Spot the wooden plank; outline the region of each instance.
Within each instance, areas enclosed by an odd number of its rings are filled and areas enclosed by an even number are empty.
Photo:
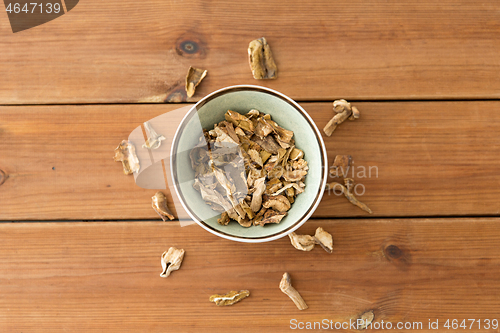
[[[0,14],[0,104],[73,103],[116,103],[144,101],[186,101],[183,84],[189,65],[208,69],[209,73],[192,102],[216,89],[235,84],[260,84],[276,89],[298,100],[328,100],[337,98],[364,99],[431,99],[500,98],[500,46],[498,39],[500,20],[497,1],[490,0],[479,3],[467,1],[408,1],[403,4],[396,1],[338,1],[320,0],[306,4],[299,0],[246,2],[229,1],[219,5],[200,0],[169,2],[159,0],[131,1],[110,1],[89,0],[81,2],[70,12],[55,20],[32,29],[12,34],[5,11]],[[247,48],[250,41],[265,35],[271,45],[279,68],[279,78],[275,81],[257,81],[252,78],[247,61]]]
[[[334,235],[334,254],[328,254],[318,247],[311,252],[301,252],[291,246],[287,237],[270,243],[250,244],[231,242],[212,235],[195,225],[181,228],[176,222],[26,223],[0,224],[0,293],[0,329],[4,332],[83,332],[96,331],[129,332],[192,332],[201,330],[226,332],[243,331],[279,332],[290,331],[292,318],[302,323],[329,320],[342,322],[357,318],[363,311],[374,310],[375,322],[422,322],[426,332],[429,322],[438,320],[441,332],[446,319],[477,319],[483,324],[486,319],[498,319],[500,283],[498,278],[500,261],[498,218],[479,219],[323,220],[310,221],[300,229],[300,233],[312,233],[319,225]],[[166,279],[160,278],[160,254],[171,246],[186,249],[186,254],[181,268]],[[231,307],[220,308],[207,301],[210,295],[240,289],[250,289],[251,297]],[[309,305],[309,309],[301,312],[277,287],[285,270],[291,274],[293,284]]]
[[[356,103],[362,113],[359,120],[342,124],[332,136],[325,138],[330,163],[339,154],[351,154],[354,160],[354,180],[364,186],[365,192],[360,198],[374,211],[374,216],[402,216],[499,215],[500,176],[498,170],[500,151],[500,121],[500,102],[446,102],[384,103]],[[172,105],[123,105],[117,106],[96,105],[80,106],[0,107],[0,167],[9,177],[0,187],[0,220],[35,220],[154,219],[159,218],[150,206],[150,198],[156,191],[142,189],[135,184],[132,176],[124,176],[120,163],[113,162],[113,149],[140,123],[176,108]],[[366,213],[348,203],[346,199],[332,193],[326,193],[314,217],[333,217],[366,216]],[[304,103],[304,107],[313,117],[321,129],[333,114],[331,103]],[[173,130],[162,133],[173,136]],[[358,186],[358,193],[364,189]]]

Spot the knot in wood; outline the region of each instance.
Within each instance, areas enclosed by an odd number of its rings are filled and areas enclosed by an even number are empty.
[[[4,171],[0,169],[0,185],[1,185],[5,182],[8,177],[8,176]]]
[[[182,53],[193,54],[199,51],[199,46],[197,42],[189,40],[184,40],[186,41],[182,41],[179,46]]]
[[[394,245],[390,245],[386,247],[384,251],[386,256],[393,259],[398,259],[403,255],[403,251],[398,247]]]

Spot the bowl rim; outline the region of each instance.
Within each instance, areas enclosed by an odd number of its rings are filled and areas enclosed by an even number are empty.
[[[296,230],[306,222],[307,222],[320,203],[323,196],[328,174],[328,162],[326,149],[323,138],[313,119],[310,116],[299,104],[289,97],[275,90],[266,87],[255,85],[233,85],[215,91],[205,96],[194,105],[190,109],[182,119],[174,135],[171,147],[170,170],[174,188],[177,196],[184,209],[193,220],[204,229],[217,236],[234,241],[248,243],[259,243],[271,241],[281,238]],[[177,150],[178,141],[182,130],[197,110],[199,108],[211,100],[225,93],[242,90],[248,90],[264,92],[273,95],[282,99],[297,109],[308,122],[315,133],[320,147],[323,164],[323,168],[322,177],[319,190],[315,197],[313,205],[309,209],[300,219],[287,229],[279,231],[278,233],[267,236],[255,238],[249,238],[231,235],[215,229],[208,225],[204,221],[200,221],[197,217],[186,204],[178,186],[177,179],[174,173],[175,168],[175,158]]]

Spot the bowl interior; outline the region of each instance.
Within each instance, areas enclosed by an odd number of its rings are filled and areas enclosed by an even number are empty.
[[[312,208],[321,189],[323,166],[322,149],[315,132],[308,121],[295,106],[280,96],[269,93],[265,91],[242,89],[236,89],[216,94],[200,104],[196,110],[191,110],[179,129],[177,149],[173,167],[174,179],[178,185],[178,192],[188,210],[208,227],[220,233],[241,238],[263,238],[275,235],[289,229],[301,220]],[[304,151],[304,159],[308,162],[309,170],[305,180],[306,187],[304,192],[297,196],[287,216],[278,224],[268,224],[264,226],[253,226],[249,228],[245,228],[234,222],[226,226],[219,225],[217,221],[221,214],[214,211],[205,203],[200,194],[192,186],[194,182],[194,172],[191,167],[189,152],[198,142],[202,128],[213,129],[214,125],[223,120],[228,109],[244,114],[252,109],[256,109],[271,116],[279,125],[294,132],[296,147]]]

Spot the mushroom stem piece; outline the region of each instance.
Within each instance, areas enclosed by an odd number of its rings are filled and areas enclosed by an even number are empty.
[[[161,192],[157,192],[152,198],[152,207],[158,214],[162,219],[164,221],[166,221],[167,217],[170,221],[171,220],[175,219],[175,217],[170,211],[167,206],[167,199],[165,195]]]
[[[329,183],[328,186],[330,188],[334,188],[338,185],[341,189],[346,198],[354,205],[371,214],[373,213],[371,209],[365,204],[359,201],[354,195],[355,194],[351,192],[353,188],[354,183],[353,179],[349,178],[345,178],[344,181],[346,185],[347,186],[343,186],[342,184],[335,182]]]
[[[331,136],[335,130],[337,126],[344,122],[346,119],[354,120],[359,118],[360,114],[358,108],[352,107],[350,103],[343,99],[334,101],[333,106],[334,111],[336,114],[327,124],[324,128],[324,131],[327,136]]]
[[[242,290],[238,292],[236,291],[231,291],[225,295],[221,295],[217,294],[213,295],[209,298],[210,302],[213,302],[217,304],[215,305],[222,306],[227,306],[232,305],[236,303],[249,296],[250,296],[250,292],[247,290]]]
[[[161,263],[163,270],[160,276],[165,278],[169,276],[171,272],[180,268],[185,252],[183,249],[177,249],[174,247],[170,247],[168,251],[165,251],[162,255],[161,259]]]
[[[287,272],[285,272],[279,286],[282,292],[289,296],[295,304],[299,310],[304,310],[308,308],[307,304],[305,302],[297,290],[291,285],[291,281],[290,276]]]

